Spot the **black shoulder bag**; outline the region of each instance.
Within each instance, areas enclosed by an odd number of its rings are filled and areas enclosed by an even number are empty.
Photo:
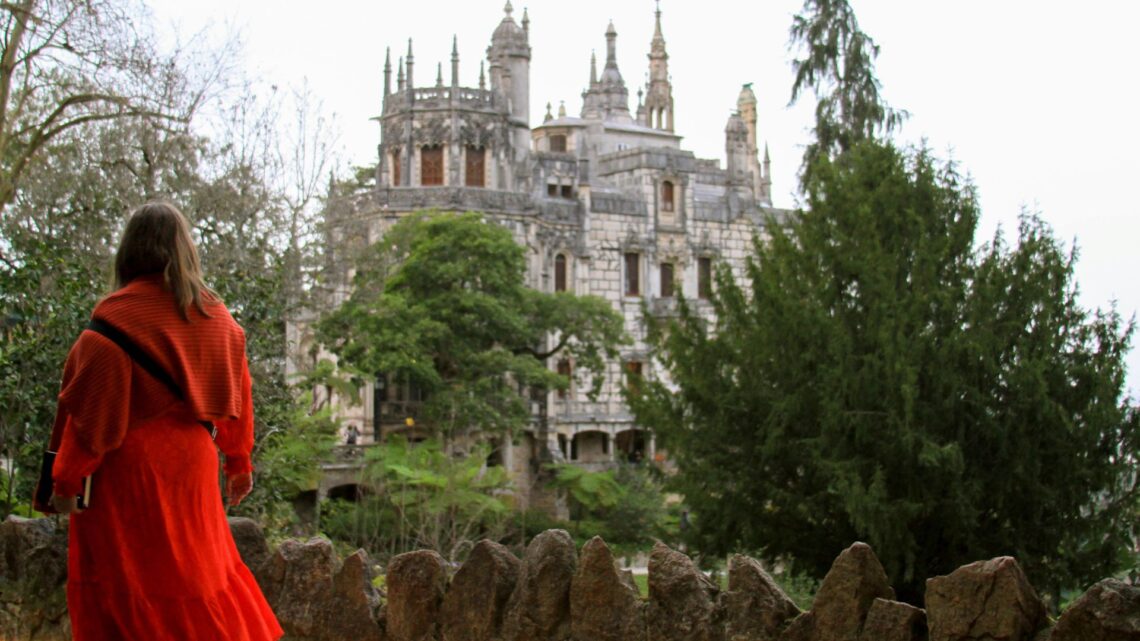
[[[104,336],[116,344],[136,363],[157,380],[165,385],[178,400],[186,400],[181,389],[170,374],[156,361],[119,329],[99,319],[92,319],[86,328]],[[51,442],[43,455],[39,480],[34,493],[34,508],[44,513],[53,513],[51,506],[51,497],[53,489],[52,471],[56,453],[52,447],[57,447],[60,435],[53,433]],[[89,508],[91,483],[91,478],[87,477],[84,482],[84,493],[79,496],[78,508],[83,509]],[[214,439],[217,433],[217,427],[210,421],[199,421]],[[53,432],[62,428],[57,416],[56,426]]]

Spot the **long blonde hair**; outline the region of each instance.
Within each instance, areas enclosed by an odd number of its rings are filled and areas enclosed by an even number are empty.
[[[192,305],[204,316],[210,316],[206,309],[206,304],[221,304],[219,296],[204,284],[199,256],[191,235],[189,223],[183,214],[173,205],[167,202],[150,202],[139,207],[132,214],[125,228],[115,259],[114,272],[114,287],[119,290],[137,277],[153,274],[163,274],[165,286],[174,294],[177,307],[184,319],[189,320],[188,308]]]

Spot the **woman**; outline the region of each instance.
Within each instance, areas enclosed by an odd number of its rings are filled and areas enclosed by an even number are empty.
[[[278,639],[283,633],[247,567],[242,563],[228,527],[218,483],[218,448],[225,456],[226,496],[235,505],[251,490],[253,411],[243,332],[214,293],[203,284],[199,259],[185,217],[170,203],[150,203],[135,211],[127,224],[115,260],[115,290],[98,304],[91,316],[120,330],[162,367],[180,387],[183,401],[102,334],[85,330],[71,350],[65,367],[56,420],[63,432],[53,470],[53,504],[60,513],[71,513],[67,593],[74,641],[134,640],[263,641]],[[85,476],[94,474],[90,509],[76,510],[76,498]],[[218,430],[214,441],[200,421],[212,421]]]

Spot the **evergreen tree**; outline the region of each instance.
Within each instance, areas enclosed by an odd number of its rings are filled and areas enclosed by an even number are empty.
[[[660,433],[678,462],[677,487],[690,503],[703,550],[721,554],[742,547],[792,562],[794,568],[821,577],[839,551],[856,539],[871,543],[903,596],[916,600],[925,579],[977,559],[1015,555],[1039,586],[1059,590],[1107,576],[1126,563],[1137,504],[1136,465],[1140,452],[1137,418],[1123,397],[1125,352],[1133,329],[1113,311],[1089,313],[1077,305],[1073,269],[1075,253],[1066,253],[1040,218],[1023,216],[1016,247],[1007,248],[1000,236],[977,252],[972,248],[977,216],[975,196],[950,166],[936,164],[925,152],[902,153],[890,145],[867,140],[833,161],[822,157],[813,164],[807,194],[809,210],[795,213],[783,226],[772,224],[747,265],[747,284],[738,283],[727,269],[718,273],[711,324],[682,303],[680,320],[650,332],[672,380],[641,385],[632,402],[639,421]]]
[[[1016,245],[1008,247],[1000,232],[989,245],[974,247],[979,210],[974,189],[951,164],[937,163],[925,149],[906,153],[879,139],[905,117],[883,101],[872,63],[878,51],[845,0],[807,0],[792,29],[793,41],[808,53],[797,61],[793,99],[809,86],[817,92],[816,139],[807,149],[801,181],[806,207],[781,221],[770,218],[739,283],[726,268],[718,273],[711,321],[681,302],[678,321],[650,324],[650,336],[671,379],[641,385],[630,398],[639,422],[653,427],[671,449],[680,468],[674,482],[693,508],[696,542],[707,552],[723,553],[742,547],[820,577],[839,551],[856,539],[871,543],[903,598],[918,602],[925,579],[971,561],[1006,554],[1017,556],[1034,582],[1052,595],[1111,574],[1128,563],[1138,514],[1140,423],[1124,392],[1124,360],[1134,328],[1113,310],[1090,312],[1079,306],[1073,273],[1076,251],[1066,252],[1040,217],[1023,214]]]

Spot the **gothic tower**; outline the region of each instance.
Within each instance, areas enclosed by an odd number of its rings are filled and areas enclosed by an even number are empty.
[[[761,165],[759,158],[757,127],[758,118],[757,113],[757,99],[751,87],[751,82],[743,86],[738,98],[737,109],[747,129],[747,165],[752,184],[754,196],[758,203],[771,205],[770,190],[770,177],[767,173],[767,149],[765,149],[765,166]]]
[[[643,110],[638,115],[642,125],[671,132],[674,132],[674,106],[671,83],[668,71],[668,56],[661,26],[661,12],[658,0],[655,29],[649,55],[649,78]]]
[[[491,89],[508,102],[512,132],[511,137],[516,162],[526,153],[530,145],[529,112],[529,69],[531,54],[529,43],[529,19],[524,8],[521,28],[513,19],[511,1],[507,0],[504,10],[505,16],[493,34],[491,44],[487,51],[487,57],[490,65]]]
[[[611,20],[605,33],[607,44],[607,57],[604,69],[599,80],[596,65],[596,59],[592,54],[590,86],[583,94],[584,100],[582,114],[582,118],[599,118],[604,120],[629,123],[633,121],[628,102],[629,98],[628,91],[618,66],[616,56],[616,44],[617,32]]]

